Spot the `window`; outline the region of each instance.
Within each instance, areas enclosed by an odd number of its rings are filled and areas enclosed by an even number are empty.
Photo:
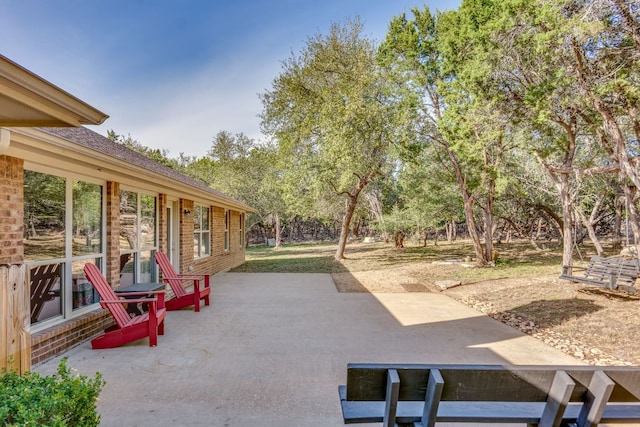
[[[25,170],[24,177],[24,255],[30,271],[31,324],[39,324],[56,319],[70,318],[83,308],[98,302],[98,298],[92,287],[83,274],[83,268],[86,263],[100,264],[104,256],[103,243],[103,186],[99,184],[35,171]]]
[[[244,246],[244,221],[245,219],[244,214],[240,214],[239,217],[239,248],[243,248]]]
[[[120,286],[126,286],[136,282],[151,282],[156,280],[157,276],[153,257],[157,248],[157,196],[126,190],[121,190],[120,195]]]
[[[230,242],[229,239],[229,233],[230,217],[230,213],[232,213],[228,210],[225,210],[224,225],[224,252],[229,251]]]
[[[208,207],[199,205],[195,205],[194,210],[194,257],[199,258],[211,255],[210,244],[211,240],[210,236],[209,213],[210,211]]]

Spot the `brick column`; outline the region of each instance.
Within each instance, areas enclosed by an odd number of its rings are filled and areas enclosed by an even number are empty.
[[[159,194],[158,199],[158,234],[158,247],[160,252],[168,253],[167,240],[168,221],[167,214],[167,194]]]
[[[106,211],[106,253],[107,263],[105,271],[106,278],[112,287],[118,287],[120,282],[120,250],[119,246],[120,224],[120,183],[108,181],[106,189],[106,202],[107,206]]]
[[[225,209],[220,207],[214,206],[212,209],[212,215],[211,233],[212,239],[211,254],[215,256],[219,256],[224,254],[224,221]]]
[[[187,273],[189,266],[192,266],[194,262],[193,235],[194,231],[194,203],[192,200],[180,199],[179,207],[180,223],[180,240],[179,244],[180,250],[180,267],[181,273]],[[190,216],[187,218],[184,214],[185,209],[191,212]]]
[[[24,160],[2,155],[0,155],[0,370],[4,368],[22,373],[31,369],[31,338],[29,329],[30,323],[30,297],[27,268],[23,265],[24,257],[23,235],[24,231],[23,217],[24,207]]]
[[[0,158],[0,264],[15,264],[23,262],[24,256],[23,236],[24,232],[23,216],[24,214],[24,180],[24,161],[20,159],[2,155]]]

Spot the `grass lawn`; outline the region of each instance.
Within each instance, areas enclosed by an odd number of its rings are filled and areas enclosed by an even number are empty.
[[[402,249],[395,249],[392,245],[381,242],[371,243],[349,243],[345,252],[346,259],[341,262],[333,260],[337,245],[330,243],[300,244],[287,244],[279,248],[263,246],[250,246],[246,253],[246,263],[232,271],[239,272],[339,273],[384,270],[419,264],[431,264],[435,261],[462,261],[473,254],[473,249],[469,242],[462,241],[451,244],[441,243],[436,246],[432,243],[425,247],[419,246],[409,246]],[[499,278],[554,274],[560,271],[561,261],[561,254],[557,252],[535,252],[525,242],[498,245],[500,255],[494,268],[476,268],[452,269],[443,273],[445,277],[461,280],[465,283]]]

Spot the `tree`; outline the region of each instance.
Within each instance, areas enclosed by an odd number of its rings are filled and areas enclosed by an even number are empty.
[[[261,115],[263,130],[277,139],[285,163],[283,171],[285,185],[284,192],[299,201],[325,199],[331,194],[339,195],[344,204],[340,235],[335,260],[343,259],[351,221],[362,192],[383,170],[389,159],[390,147],[401,140],[402,112],[388,95],[386,80],[376,63],[376,50],[373,42],[363,37],[361,23],[356,19],[341,26],[333,23],[327,36],[319,34],[309,39],[299,56],[294,55],[282,63],[283,71],[274,79],[272,89],[261,95],[264,109]]]
[[[552,2],[559,17],[559,30],[566,35],[563,47],[567,53],[563,64],[587,103],[597,114],[597,118],[590,117],[603,146],[609,153],[612,160],[619,165],[619,180],[628,202],[628,213],[636,244],[640,241],[640,215],[637,204],[640,199],[640,172],[637,167],[637,158],[640,145],[640,119],[638,106],[640,101],[640,13],[636,0],[591,1],[583,0],[564,4],[557,0]]]
[[[172,159],[168,154],[168,150],[164,149],[153,149],[145,146],[133,138],[129,135],[125,136],[117,134],[113,129],[107,131],[107,137],[111,140],[127,147],[155,161],[171,168],[175,170],[183,172],[183,167],[189,159],[185,159],[182,153],[178,159]],[[183,161],[182,163],[179,159]]]
[[[457,184],[463,204],[467,228],[474,247],[477,265],[485,265],[491,258],[492,204],[495,193],[496,171],[494,161],[500,160],[486,143],[488,137],[503,141],[497,134],[480,130],[485,124],[479,120],[482,116],[477,110],[488,108],[473,98],[468,97],[469,92],[456,74],[459,70],[452,65],[457,59],[450,52],[448,61],[441,38],[443,21],[452,32],[463,24],[455,13],[432,15],[427,7],[423,10],[412,8],[413,19],[408,19],[405,14],[393,19],[385,40],[380,49],[381,62],[394,76],[398,86],[397,96],[405,100],[406,104],[414,107],[415,117],[420,120],[414,124],[420,131],[421,138],[437,157]],[[483,206],[486,232],[485,239],[486,249],[482,246],[475,217],[476,202],[484,195],[486,202]]]
[[[473,100],[483,100],[500,113],[500,117],[522,132],[527,132],[525,147],[533,154],[555,185],[562,211],[563,263],[570,266],[572,260],[576,183],[575,174],[611,173],[618,166],[602,162],[602,156],[585,156],[587,145],[581,144],[580,133],[597,132],[592,110],[580,92],[578,83],[571,70],[576,68],[570,42],[573,30],[566,23],[566,14],[555,1],[522,1],[466,0],[457,14],[451,14],[453,31],[445,39],[445,57],[453,61],[455,72],[454,84],[464,82],[464,95],[473,94]]]

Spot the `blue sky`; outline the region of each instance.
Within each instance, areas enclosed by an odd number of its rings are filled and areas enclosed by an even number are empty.
[[[165,149],[174,157],[181,153],[192,156],[204,156],[218,131],[241,132],[257,140],[263,140],[259,127],[262,108],[258,95],[271,88],[272,81],[281,71],[281,62],[302,50],[308,38],[320,33],[326,34],[332,23],[342,23],[359,15],[364,25],[365,35],[377,41],[382,41],[392,17],[426,5],[433,11],[458,8],[460,0],[413,1],[409,0],[237,0],[233,1],[203,0],[0,0],[0,53],[110,116],[104,125],[89,127],[104,135],[110,129],[133,138],[149,147]]]

